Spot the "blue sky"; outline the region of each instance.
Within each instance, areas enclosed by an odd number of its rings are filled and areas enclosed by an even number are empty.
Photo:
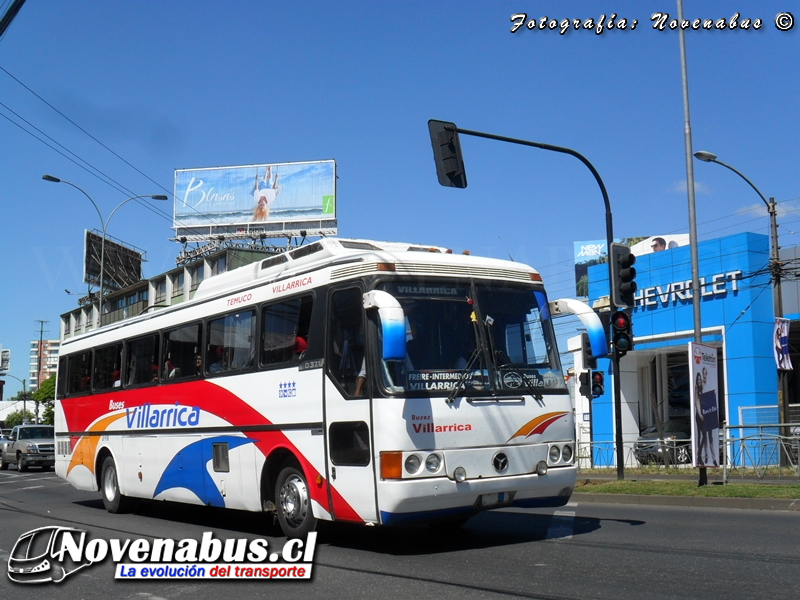
[[[49,337],[57,337],[59,316],[76,304],[64,291],[85,292],[82,276],[83,229],[99,228],[99,218],[88,200],[71,187],[41,181],[44,172],[79,185],[93,197],[106,217],[128,195],[172,193],[175,169],[277,162],[335,159],[337,163],[337,207],[340,236],[427,243],[525,262],[541,270],[551,298],[574,295],[573,242],[605,237],[604,209],[599,189],[587,168],[570,156],[462,136],[469,187],[465,190],[442,188],[437,184],[426,120],[453,120],[459,127],[574,148],[588,158],[600,173],[610,196],[616,237],[688,232],[683,104],[677,32],[652,30],[651,14],[661,11],[676,17],[676,1],[443,2],[89,1],[28,0],[0,42],[0,183],[2,274],[0,292],[0,345],[12,350],[12,375],[27,379],[29,341],[38,336],[37,319],[49,320]],[[800,144],[798,30],[777,31],[775,14],[800,10],[797,0],[724,2],[684,0],[685,18],[761,18],[761,30],[686,31],[693,148],[712,151],[781,203],[781,245],[800,244]],[[767,233],[768,219],[754,191],[727,169],[695,161],[698,233],[701,240],[746,230]],[[155,212],[130,201],[113,216],[107,233],[147,251],[146,277],[172,268],[180,246],[170,241],[172,204],[158,202]],[[511,31],[511,15],[526,10],[529,18],[586,19],[614,13],[639,23],[634,31]],[[91,173],[95,169],[117,183],[112,187]],[[21,385],[8,378],[7,395],[14,395]]]

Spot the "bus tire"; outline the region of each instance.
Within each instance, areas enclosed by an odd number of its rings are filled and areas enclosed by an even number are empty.
[[[285,466],[280,472],[276,481],[275,492],[275,503],[278,521],[283,532],[290,539],[305,539],[309,533],[316,529],[317,520],[313,515],[307,481],[302,471],[293,466]]]
[[[113,457],[107,456],[103,463],[101,475],[100,487],[104,506],[109,513],[121,513],[129,511],[132,505],[132,500],[121,494],[119,487],[117,470]]]

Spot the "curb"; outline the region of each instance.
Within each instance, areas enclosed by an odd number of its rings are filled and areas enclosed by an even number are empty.
[[[589,493],[573,492],[572,501],[591,503],[647,505],[654,506],[671,506],[740,509],[786,511],[800,512],[800,499],[756,498],[717,498],[698,496],[674,496],[652,495]]]

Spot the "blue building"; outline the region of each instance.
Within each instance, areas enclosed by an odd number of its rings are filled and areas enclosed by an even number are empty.
[[[772,343],[774,323],[771,281],[768,268],[770,255],[769,240],[765,235],[743,233],[698,243],[701,294],[701,330],[703,343],[717,348],[719,369],[720,417],[729,425],[779,422],[777,373]],[[690,416],[690,375],[687,343],[693,340],[693,318],[690,246],[684,246],[637,256],[637,283],[636,306],[631,312],[635,349],[622,358],[620,365],[623,440],[627,448],[637,439],[641,430],[655,423],[656,413],[661,421]],[[614,437],[613,375],[610,359],[600,359],[597,367],[606,373],[606,393],[590,402],[576,393],[576,415],[581,441],[613,443]],[[609,294],[607,264],[598,264],[588,268],[589,305]],[[785,312],[796,318],[798,301],[797,284],[792,282],[783,293]],[[790,379],[789,405],[797,409],[794,381]],[[576,371],[581,368],[580,352],[576,352]]]

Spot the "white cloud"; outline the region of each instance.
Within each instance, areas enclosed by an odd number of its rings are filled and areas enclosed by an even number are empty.
[[[695,180],[694,185],[695,193],[705,194],[709,194],[711,191],[710,187],[706,184],[700,181]],[[673,184],[672,189],[673,192],[687,194],[687,184],[686,180],[680,180],[682,181],[677,181]]]

